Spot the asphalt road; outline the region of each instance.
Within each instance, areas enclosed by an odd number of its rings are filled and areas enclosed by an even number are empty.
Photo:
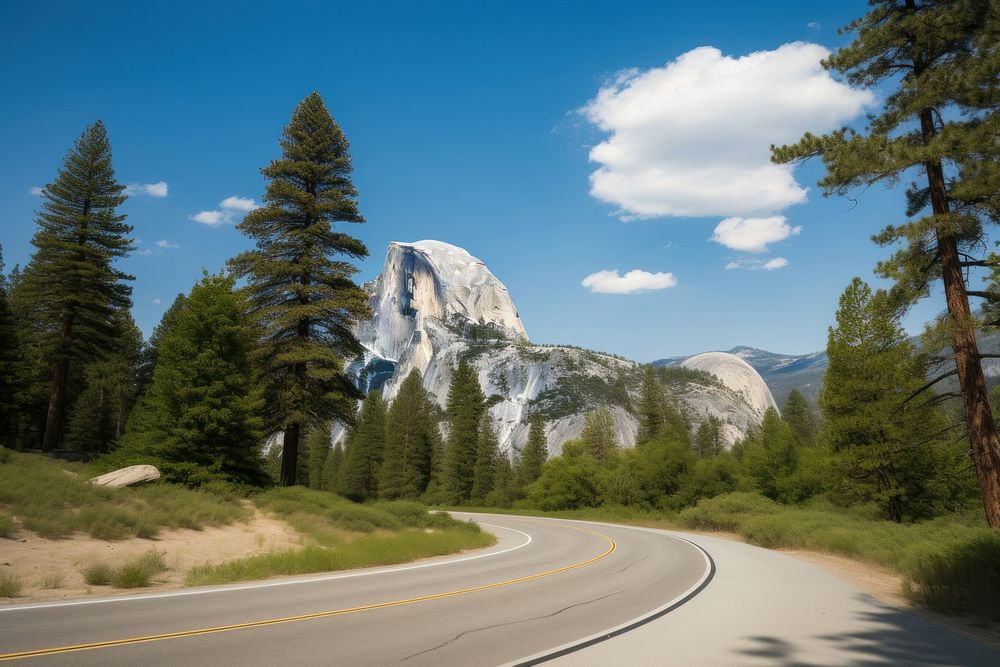
[[[216,588],[63,603],[0,607],[0,657],[47,664],[210,664],[477,665],[550,663],[561,665],[1000,665],[1000,651],[919,616],[884,605],[815,566],[778,552],[711,537],[621,526],[502,515],[458,515],[475,518],[499,536],[499,544],[487,550],[400,566]]]
[[[627,623],[690,593],[710,575],[710,561],[700,549],[681,539],[612,526],[590,526],[546,519],[481,514],[476,518],[497,534],[500,543],[486,551],[425,561],[412,565],[205,590],[191,589],[174,593],[0,608],[0,658],[18,656],[29,662],[78,665],[201,664],[487,665],[512,661]]]

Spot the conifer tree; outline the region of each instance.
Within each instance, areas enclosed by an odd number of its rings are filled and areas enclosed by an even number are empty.
[[[106,358],[92,362],[84,367],[84,387],[75,400],[69,415],[64,446],[70,449],[95,452],[107,452],[124,432],[127,418],[138,397],[139,389],[138,382],[143,346],[142,335],[129,313],[125,311],[116,316],[118,334],[114,348]]]
[[[484,397],[475,369],[462,359],[453,373],[447,399],[447,413],[450,424],[443,465],[443,490],[450,502],[457,503],[467,501],[470,497],[479,439],[479,428],[486,410]]]
[[[30,298],[36,302],[51,333],[51,341],[45,357],[50,373],[49,399],[41,449],[48,451],[61,445],[68,398],[67,389],[82,360],[103,357],[113,349],[116,336],[115,314],[130,307],[131,287],[125,283],[132,278],[114,267],[114,262],[128,254],[132,247],[130,227],[116,210],[125,200],[124,187],[116,181],[112,164],[111,149],[104,125],[99,121],[86,129],[68,153],[54,181],[42,190],[43,205],[36,218],[38,229],[32,239],[35,252],[25,272]]]
[[[359,394],[345,373],[345,359],[354,359],[362,350],[351,328],[354,323],[369,316],[366,294],[351,280],[357,269],[349,260],[367,257],[368,251],[360,241],[337,229],[336,224],[364,222],[356,203],[356,191],[349,177],[352,169],[346,137],[330,115],[318,93],[312,93],[297,106],[281,140],[282,157],[261,170],[269,181],[264,197],[264,206],[248,214],[237,228],[256,242],[256,249],[237,256],[230,262],[237,275],[247,278],[246,295],[250,313],[262,337],[255,359],[265,390],[268,428],[283,432],[281,484],[294,485],[300,435],[305,425],[318,419],[350,423]]]
[[[15,320],[8,296],[8,287],[4,269],[2,246],[0,246],[0,446],[14,448],[17,431],[17,402],[18,387],[16,370],[20,357],[21,347]]]
[[[540,476],[542,466],[548,457],[548,448],[544,420],[537,416],[531,419],[527,441],[521,452],[521,474],[525,485],[532,483]]]
[[[378,481],[385,443],[387,407],[379,391],[371,391],[367,395],[360,407],[356,421],[347,438],[347,447],[338,492],[354,500],[374,499],[378,494]]]
[[[339,493],[340,475],[345,456],[345,452],[343,444],[339,442],[334,445],[324,463],[322,471],[322,487],[324,490],[337,492]]]
[[[308,476],[308,487],[323,491],[324,486],[322,473],[325,463],[331,451],[330,442],[330,429],[329,424],[314,424],[308,429],[306,440]]]
[[[873,293],[867,284],[856,277],[841,297],[835,327],[831,327],[827,349],[829,364],[820,398],[825,424],[824,437],[833,453],[839,491],[847,502],[876,502],[891,521],[928,516],[949,492],[941,486],[956,471],[946,469],[948,454],[940,435],[947,431],[945,417],[932,401],[906,401],[907,397],[925,382],[925,370],[888,303],[890,297],[883,291]]]
[[[263,407],[259,390],[255,385],[249,357],[253,341],[246,325],[245,306],[234,290],[234,278],[220,275],[206,276],[193,287],[182,309],[161,341],[158,359],[149,391],[131,415],[118,449],[110,455],[110,461],[118,465],[154,462],[168,480],[195,486],[217,479],[240,483],[259,484],[265,479],[258,450],[262,434],[259,414]]]
[[[796,468],[797,460],[794,437],[789,425],[784,422],[774,408],[768,408],[760,425],[750,430],[742,446],[742,462],[760,492],[771,499],[786,501],[790,500],[787,489],[787,483]]]
[[[663,388],[652,365],[647,365],[644,369],[638,405],[639,431],[637,438],[637,444],[641,445],[655,438],[665,426],[665,412]]]
[[[724,446],[722,436],[722,421],[717,417],[713,415],[700,424],[694,440],[694,448],[698,455],[704,458],[718,455],[724,450]]]
[[[485,413],[481,424],[477,446],[476,460],[473,471],[473,482],[469,498],[478,505],[483,503],[494,487],[498,461],[501,456],[496,432],[489,414]]]
[[[815,442],[818,429],[817,418],[812,408],[799,390],[792,388],[787,397],[781,415],[783,420],[789,425],[797,445],[805,447],[812,446]]]
[[[1000,41],[1000,10],[995,2],[976,0],[872,0],[869,13],[847,26],[846,31],[857,33],[854,41],[823,62],[825,68],[842,73],[852,85],[889,87],[882,113],[871,118],[864,132],[842,129],[820,138],[808,133],[795,145],[772,149],[775,162],[786,163],[820,155],[828,171],[820,183],[826,194],[840,194],[881,183],[893,184],[917,170],[920,179],[907,190],[907,221],[886,227],[874,240],[885,247],[902,243],[903,247],[876,268],[879,274],[894,281],[891,306],[906,308],[932,293],[932,285],[941,279],[947,308],[946,330],[965,407],[966,423],[987,521],[992,527],[1000,527],[1000,442],[991,412],[969,296],[985,298],[988,304],[1000,303],[1000,286],[984,291],[968,290],[969,268],[1000,266],[1000,258],[978,254],[987,245],[982,223],[1000,221],[1000,190],[998,186],[996,126],[1000,118],[1000,86],[996,86],[997,46]]]
[[[591,412],[586,415],[580,439],[586,447],[588,452],[599,462],[607,460],[619,446],[615,433],[615,425],[610,411],[604,406]]]
[[[430,480],[433,450],[437,441],[436,426],[431,418],[429,398],[423,386],[419,371],[413,370],[404,380],[386,415],[386,432],[383,458],[378,477],[378,494],[381,499],[416,499],[425,491]]]

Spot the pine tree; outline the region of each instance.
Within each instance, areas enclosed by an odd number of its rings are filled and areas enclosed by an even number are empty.
[[[457,503],[468,501],[472,490],[473,475],[478,447],[479,428],[486,410],[484,397],[475,369],[463,359],[453,373],[447,399],[447,413],[450,424],[443,465],[443,490],[450,502]]]
[[[806,399],[797,389],[792,389],[787,396],[782,412],[782,418],[790,427],[797,445],[805,447],[811,446],[815,443],[818,427],[816,415]]]
[[[925,383],[925,367],[914,351],[889,303],[890,297],[883,290],[873,294],[867,284],[856,277],[841,297],[835,326],[830,329],[827,349],[829,364],[820,398],[824,419],[824,438],[832,450],[840,494],[849,502],[876,502],[891,521],[929,516],[948,492],[941,487],[943,480],[956,472],[944,468],[948,455],[940,436],[948,430],[940,409],[925,400],[907,401],[913,392]]]
[[[256,248],[230,261],[237,275],[248,278],[245,292],[251,314],[262,336],[256,360],[265,390],[268,428],[283,431],[282,485],[294,485],[300,435],[305,425],[317,419],[350,423],[359,394],[345,373],[345,360],[357,357],[362,350],[351,328],[354,323],[369,316],[366,294],[350,279],[358,269],[347,260],[367,257],[368,251],[360,241],[334,228],[337,223],[363,223],[356,201],[356,191],[350,180],[351,164],[346,137],[330,115],[318,93],[312,93],[297,106],[281,140],[282,157],[261,170],[268,181],[263,207],[249,213],[237,227],[256,242]]]
[[[114,268],[113,263],[131,250],[130,227],[116,210],[125,200],[124,187],[115,180],[110,146],[104,125],[99,121],[83,132],[67,155],[54,181],[42,190],[43,205],[36,219],[38,229],[32,239],[35,252],[25,272],[27,287],[51,330],[52,342],[45,359],[50,370],[49,399],[41,449],[48,451],[61,445],[71,375],[82,360],[104,357],[113,349],[116,335],[115,314],[130,307],[131,287],[124,282],[133,278]]]
[[[346,453],[338,492],[354,500],[374,499],[378,494],[378,479],[385,445],[387,408],[380,392],[372,391],[367,394],[361,406],[354,426],[348,436]]]
[[[620,447],[615,434],[615,425],[610,410],[603,407],[586,414],[583,428],[580,438],[587,448],[589,453],[598,461],[605,461]]]
[[[705,421],[700,424],[694,439],[694,448],[698,455],[704,458],[719,455],[724,449],[724,445],[722,435],[722,422],[717,416],[709,416]]]
[[[932,284],[941,279],[948,313],[944,328],[950,332],[950,345],[965,409],[967,428],[987,520],[992,527],[1000,527],[1000,441],[991,411],[968,297],[985,297],[988,303],[1000,303],[1000,285],[986,291],[969,291],[967,284],[969,267],[999,267],[1000,257],[976,255],[986,245],[983,222],[1000,220],[1000,195],[996,127],[1000,117],[1000,86],[996,86],[997,46],[1000,41],[1000,10],[995,2],[976,0],[873,0],[871,12],[847,26],[846,31],[858,33],[854,41],[823,62],[826,68],[842,73],[852,85],[890,86],[882,113],[871,118],[865,132],[842,129],[822,137],[806,134],[797,145],[773,148],[773,159],[781,164],[820,155],[828,171],[820,183],[826,194],[845,194],[852,189],[882,183],[892,184],[916,170],[921,178],[907,190],[907,222],[886,227],[874,240],[884,247],[902,242],[905,246],[877,267],[878,274],[894,281],[891,307],[907,307],[932,293]]]
[[[86,364],[84,371],[84,387],[74,402],[69,415],[64,445],[69,449],[96,452],[107,452],[124,432],[127,418],[139,395],[138,379],[143,347],[142,335],[128,311],[116,315],[117,336],[115,346],[107,358]]]
[[[653,439],[661,432],[665,424],[665,410],[663,388],[652,365],[647,365],[644,369],[638,405],[639,429],[636,443],[640,445]]]
[[[795,470],[798,459],[792,430],[781,418],[774,408],[768,408],[760,424],[749,432],[742,445],[742,463],[760,492],[771,499],[786,501],[790,500],[787,488],[787,484]]]
[[[119,448],[109,456],[116,464],[151,463],[160,467],[166,479],[194,486],[218,479],[241,483],[260,484],[264,478],[258,447],[262,436],[259,414],[263,407],[259,391],[255,385],[249,359],[252,342],[244,314],[245,306],[235,292],[233,277],[214,275],[205,277],[193,287],[182,309],[161,341],[158,359],[149,391],[131,415]]]
[[[328,424],[315,424],[308,429],[306,440],[308,476],[308,487],[322,491],[325,487],[322,474],[325,463],[331,451],[330,442],[330,428]]]
[[[345,456],[345,452],[343,444],[339,442],[334,445],[324,463],[322,471],[322,486],[323,490],[338,492],[340,481],[340,474]]]
[[[414,369],[404,380],[386,415],[386,433],[382,464],[379,470],[378,494],[381,499],[416,499],[425,491],[430,480],[433,450],[436,445],[436,426],[431,418],[429,397],[423,387],[420,373]]]
[[[542,466],[548,457],[548,446],[545,431],[545,421],[537,416],[531,419],[527,441],[521,452],[521,476],[525,485],[532,483],[540,476]]]
[[[473,472],[473,482],[469,497],[474,503],[483,504],[494,487],[498,461],[501,456],[496,432],[489,414],[485,413],[480,428],[475,462]]]
[[[8,297],[8,287],[4,269],[2,246],[0,246],[0,446],[14,448],[17,432],[17,397],[19,392],[16,370],[21,357],[21,347],[14,315]]]

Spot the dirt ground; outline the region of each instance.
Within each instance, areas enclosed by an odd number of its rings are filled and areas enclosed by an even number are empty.
[[[49,540],[24,532],[12,539],[0,539],[0,572],[14,573],[22,583],[21,595],[14,599],[3,599],[2,604],[32,602],[77,597],[94,594],[107,595],[140,592],[117,589],[110,586],[89,586],[84,581],[81,570],[94,562],[104,562],[114,567],[154,549],[163,553],[168,570],[154,577],[155,584],[141,592],[182,588],[185,574],[192,566],[223,561],[296,546],[301,543],[301,536],[285,523],[256,511],[249,521],[199,531],[187,529],[164,530],[154,539],[135,538],[112,542],[96,540],[85,535],[77,535],[69,539]]]

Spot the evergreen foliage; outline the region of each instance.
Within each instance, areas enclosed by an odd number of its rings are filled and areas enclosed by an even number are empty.
[[[818,430],[818,423],[816,415],[808,402],[798,389],[792,389],[789,393],[782,411],[782,419],[789,425],[797,445],[805,447],[811,446],[815,443]]]
[[[431,476],[433,452],[438,438],[437,427],[432,418],[430,399],[424,389],[419,371],[414,370],[405,378],[388,410],[386,418],[386,432],[382,462],[378,476],[378,496],[385,499],[417,499],[426,490]]]
[[[824,437],[833,452],[837,486],[846,502],[876,502],[886,517],[894,521],[930,516],[949,500],[950,492],[942,483],[957,472],[957,467],[948,470],[949,453],[941,435],[947,432],[947,420],[939,407],[923,398],[908,400],[925,382],[925,367],[913,349],[888,302],[890,296],[882,291],[873,293],[867,284],[856,277],[841,297],[836,317],[837,325],[830,329],[827,351],[830,360],[820,400],[826,426]]]
[[[996,84],[1000,46],[1000,5],[984,0],[872,0],[870,12],[848,25],[845,32],[856,32],[855,40],[823,62],[826,68],[841,73],[853,85],[886,88],[884,110],[871,118],[863,133],[845,128],[820,137],[807,133],[796,145],[772,148],[774,161],[784,163],[820,156],[827,170],[820,184],[826,194],[842,194],[881,183],[892,185],[916,172],[920,177],[907,188],[906,222],[888,226],[873,239],[881,246],[903,246],[876,267],[879,275],[894,281],[886,307],[906,309],[931,294],[933,285],[941,280],[948,312],[940,326],[950,350],[936,350],[953,360],[964,404],[972,458],[976,468],[986,517],[991,526],[1000,527],[1000,442],[989,404],[969,296],[985,298],[988,312],[1000,308],[1000,281],[984,291],[969,291],[970,268],[989,268],[999,276],[1000,256],[982,254],[987,245],[984,223],[1000,221],[1000,151],[996,133],[1000,117],[1000,87]]]
[[[345,455],[344,446],[339,442],[334,445],[329,454],[325,459],[321,473],[322,485],[322,489],[329,491],[337,491],[339,488],[341,471],[343,466]]]
[[[17,398],[19,393],[16,371],[21,357],[21,346],[16,323],[8,295],[8,285],[4,270],[2,247],[0,245],[0,445],[11,449],[15,448],[18,420]]]
[[[500,454],[496,432],[489,414],[485,413],[481,424],[477,446],[476,458],[473,471],[473,482],[469,497],[475,505],[484,503],[486,498],[494,488],[499,458],[507,456]]]
[[[480,424],[486,411],[485,400],[475,369],[463,359],[453,373],[447,399],[447,412],[450,423],[442,470],[442,489],[450,503],[460,503],[469,500],[471,494],[478,448]]]
[[[281,484],[292,485],[297,464],[300,433],[310,422],[332,420],[350,423],[355,411],[354,401],[360,397],[344,371],[345,361],[359,356],[362,350],[352,330],[353,323],[370,316],[366,295],[351,279],[357,268],[348,260],[366,257],[369,252],[361,242],[336,228],[339,223],[363,223],[356,201],[356,191],[349,177],[352,169],[346,137],[330,115],[318,93],[312,93],[297,106],[281,140],[282,157],[261,170],[268,181],[263,207],[250,212],[237,227],[256,243],[256,249],[242,253],[230,262],[236,274],[247,279],[245,293],[249,311],[262,339],[253,360],[259,371],[266,398],[266,427],[284,433]]]
[[[322,472],[326,461],[331,452],[330,439],[330,428],[328,424],[316,424],[309,428],[306,439],[308,477],[307,484],[309,488],[320,490],[325,489],[323,476]]]
[[[252,341],[246,325],[245,306],[234,290],[234,278],[221,275],[206,275],[193,289],[160,342],[158,359],[149,391],[131,415],[118,449],[106,458],[106,465],[118,467],[135,463],[151,463],[160,468],[167,480],[194,486],[220,479],[236,483],[261,484],[265,479],[258,450],[262,435],[259,415],[263,408],[260,393],[253,380],[249,358]]]
[[[700,424],[695,436],[694,443],[695,450],[702,458],[720,455],[724,450],[724,444],[722,434],[722,423],[720,419],[714,415],[709,417]]]
[[[380,392],[373,391],[368,393],[361,405],[355,424],[349,433],[346,442],[346,450],[338,488],[338,492],[354,500],[371,499],[377,497],[379,472],[381,466],[386,437],[386,425],[387,407]]]
[[[782,420],[775,409],[769,408],[766,412],[760,425],[749,432],[742,446],[742,461],[745,469],[754,482],[757,489],[768,498],[781,501],[794,501],[788,483],[796,468],[797,460],[796,440],[790,426]]]
[[[548,446],[545,431],[545,421],[538,416],[531,419],[527,441],[522,449],[520,458],[521,474],[525,485],[532,483],[540,476],[542,466],[548,458]]]
[[[615,425],[610,410],[603,407],[586,414],[583,430],[579,439],[597,461],[603,461],[609,458],[619,446],[615,433]]]
[[[66,406],[73,398],[68,391],[84,360],[103,359],[114,349],[117,336],[116,317],[130,306],[131,287],[125,282],[132,278],[114,267],[115,261],[126,256],[132,247],[130,227],[116,210],[125,200],[124,187],[116,181],[112,163],[111,148],[104,125],[99,121],[86,129],[68,153],[54,180],[42,190],[42,209],[35,218],[38,228],[31,240],[35,250],[24,276],[26,296],[35,304],[32,316],[44,333],[46,344],[40,360],[49,368],[50,378],[46,419],[41,445],[45,451],[61,446]]]
[[[656,372],[652,365],[648,365],[644,368],[638,406],[639,430],[636,443],[640,445],[655,438],[664,427],[666,418],[663,389]]]

